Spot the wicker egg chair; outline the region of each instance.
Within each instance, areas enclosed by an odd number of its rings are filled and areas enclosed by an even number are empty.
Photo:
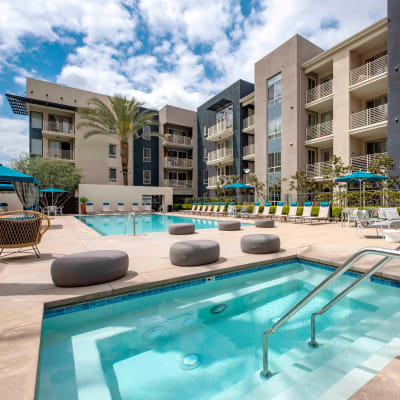
[[[0,256],[2,256],[3,251],[6,249],[19,249],[19,250],[5,253],[2,257],[19,252],[25,252],[31,250],[20,250],[21,248],[31,247],[38,259],[41,256],[37,245],[41,242],[42,236],[48,231],[50,224],[50,219],[44,214],[32,211],[13,211],[11,212],[0,213]]]

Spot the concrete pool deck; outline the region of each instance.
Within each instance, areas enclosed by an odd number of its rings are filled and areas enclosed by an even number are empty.
[[[239,231],[219,231],[215,229],[202,229],[190,236],[171,236],[167,232],[146,234],[134,236],[102,236],[72,216],[63,216],[53,219],[51,228],[44,237],[40,247],[41,259],[37,260],[33,255],[21,254],[0,259],[0,316],[2,323],[0,330],[0,398],[9,399],[34,399],[42,320],[44,309],[105,297],[170,283],[224,272],[249,266],[260,265],[296,257],[336,266],[340,265],[358,249],[369,246],[383,247],[393,249],[397,247],[397,243],[388,243],[377,237],[358,238],[355,229],[343,227],[338,223],[305,224],[281,223],[277,222],[275,228],[267,229],[245,226]],[[128,252],[130,259],[129,273],[126,277],[110,283],[80,288],[58,288],[53,285],[50,274],[50,266],[53,259],[63,255],[83,251],[102,249],[120,249]],[[168,254],[170,245],[178,241],[192,239],[211,239],[219,242],[221,249],[221,259],[217,263],[199,267],[177,267],[170,264]],[[240,253],[240,236],[249,233],[273,233],[280,236],[282,252],[270,255],[251,255]],[[400,260],[391,260],[377,275],[387,279],[400,281]],[[380,257],[368,256],[355,265],[354,271],[366,271]],[[242,220],[251,223],[255,221]]]

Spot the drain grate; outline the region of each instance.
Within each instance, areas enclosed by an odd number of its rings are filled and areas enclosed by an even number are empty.
[[[185,355],[182,361],[182,368],[187,370],[191,370],[196,368],[200,365],[201,361],[201,357],[200,355],[195,353],[193,353]]]
[[[151,340],[155,340],[156,339],[166,331],[166,328],[163,326],[157,326],[152,328],[151,328],[144,332],[143,337],[143,338]]]

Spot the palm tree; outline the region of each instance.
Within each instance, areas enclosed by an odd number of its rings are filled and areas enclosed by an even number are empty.
[[[129,138],[136,140],[144,135],[138,132],[148,125],[154,125],[158,123],[153,119],[158,113],[143,108],[143,103],[139,102],[134,98],[130,100],[121,95],[114,95],[114,97],[108,97],[109,105],[97,98],[91,98],[88,102],[88,107],[80,108],[78,114],[81,121],[77,126],[79,128],[88,128],[88,131],[84,134],[85,139],[95,135],[103,135],[119,139],[120,145],[120,150],[121,164],[123,176],[123,184],[128,185],[129,146]],[[151,133],[152,136],[163,136],[158,133]]]

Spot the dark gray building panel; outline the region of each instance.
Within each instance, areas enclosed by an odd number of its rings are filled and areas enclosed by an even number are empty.
[[[395,168],[392,172],[393,175],[400,176],[400,0],[388,0],[388,81],[388,152],[395,162]]]

